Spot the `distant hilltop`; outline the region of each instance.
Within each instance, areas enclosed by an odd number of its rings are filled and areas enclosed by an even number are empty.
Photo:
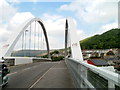
[[[100,35],[95,35],[93,36],[80,41],[81,47],[83,49],[105,49],[116,48],[120,48],[120,29],[112,29]]]
[[[10,56],[21,57],[30,57],[28,56],[33,57],[39,56],[45,53],[47,53],[47,51],[45,50],[20,50],[12,52],[12,55]]]

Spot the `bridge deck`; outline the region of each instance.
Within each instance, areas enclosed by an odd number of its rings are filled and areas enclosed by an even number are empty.
[[[74,86],[69,72],[63,59],[62,61],[56,62],[41,62],[33,63],[22,65],[15,66],[11,67],[9,67],[11,72],[10,73],[9,75],[8,73],[9,78],[9,82],[7,86],[3,88],[3,90],[7,88],[30,88],[28,89],[35,88],[74,88]]]
[[[73,81],[72,80],[69,72],[64,61],[60,61],[60,62],[56,64],[52,67],[44,74],[42,78],[41,78],[34,84],[33,88],[74,88]]]

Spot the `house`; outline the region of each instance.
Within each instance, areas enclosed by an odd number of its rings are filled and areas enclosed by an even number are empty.
[[[97,66],[108,66],[109,64],[108,65],[107,61],[99,59],[91,59],[87,60],[87,63],[90,64]]]

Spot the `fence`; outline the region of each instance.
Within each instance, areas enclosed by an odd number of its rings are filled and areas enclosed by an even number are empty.
[[[120,90],[120,75],[111,71],[110,71],[97,67],[83,62],[77,61],[74,59],[70,58],[66,58],[66,60],[65,60],[69,70],[70,70],[71,73],[73,77],[74,83],[77,89],[78,88],[88,88],[92,89],[95,88],[93,89],[100,88],[112,88],[116,90]]]

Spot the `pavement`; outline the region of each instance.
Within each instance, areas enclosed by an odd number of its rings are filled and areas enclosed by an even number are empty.
[[[42,78],[39,79],[37,83],[36,82],[32,88],[74,88],[74,86],[72,80],[70,76],[70,74],[66,66],[64,61],[60,61],[60,62],[56,64],[47,71]]]
[[[64,61],[63,59],[62,61],[54,62],[40,62],[28,64],[15,66],[14,67],[10,67],[10,69],[11,73],[7,75],[9,76],[9,81],[8,85],[3,88],[3,90],[11,88],[28,88],[29,90],[33,88],[74,88],[73,82],[70,74],[68,70]]]

